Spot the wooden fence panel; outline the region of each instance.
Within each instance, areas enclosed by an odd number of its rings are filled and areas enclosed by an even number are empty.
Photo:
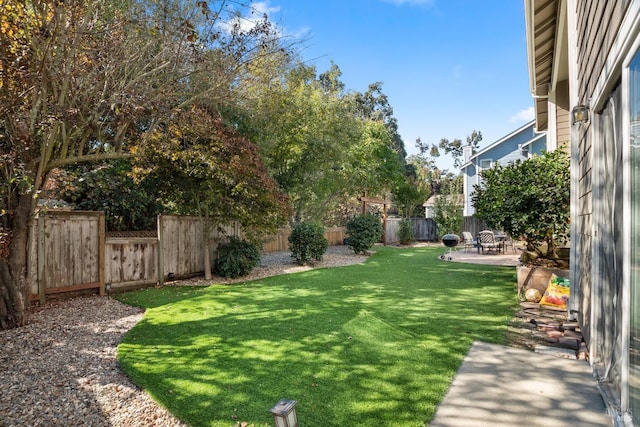
[[[479,232],[486,229],[490,229],[485,222],[478,218],[474,216],[468,216],[463,219],[463,231],[469,231],[473,236],[477,236]]]
[[[417,218],[409,218],[413,225],[414,238],[419,241],[437,241],[437,227],[433,219],[419,217]],[[402,218],[386,218],[386,228],[385,232],[386,236],[386,244],[396,244],[400,242],[399,233],[399,224]]]
[[[288,239],[291,233],[291,229],[280,229],[278,233],[272,236],[268,236],[267,241],[263,244],[262,253],[269,253],[284,252],[289,251],[289,244]]]
[[[291,233],[291,229],[281,229],[278,233],[272,236],[268,236],[265,243],[263,244],[262,253],[266,253],[285,252],[289,251],[289,244],[288,239]],[[325,229],[324,236],[328,241],[330,246],[343,245],[346,234],[345,227],[330,227]]]
[[[159,219],[159,236],[161,243],[161,249],[160,256],[162,260],[162,269],[161,274],[165,277],[171,273],[176,277],[184,277],[195,273],[204,271],[204,247],[202,241],[203,227],[197,217],[181,217],[170,215],[161,215]]]
[[[160,215],[158,222],[158,232],[160,244],[159,252],[160,260],[159,270],[165,279],[170,272],[177,278],[191,276],[204,273],[204,255],[205,247],[208,246],[212,260],[216,259],[217,246],[229,236],[242,237],[238,224],[223,225],[212,227],[208,238],[205,238],[205,227],[198,217],[188,216]]]
[[[105,244],[105,257],[106,261],[105,274],[105,282],[111,283],[114,289],[121,287],[150,284],[154,284],[159,281],[158,270],[159,255],[158,251],[159,245],[157,238],[138,238],[130,237],[128,238],[107,238]]]
[[[103,261],[104,251],[104,214],[99,212],[63,211],[61,212],[40,212],[37,220],[32,223],[29,253],[28,274],[30,282],[30,295],[37,296],[43,304],[46,294],[93,288],[102,288],[104,281]]]
[[[325,237],[328,241],[330,246],[336,246],[343,245],[346,234],[346,230],[345,227],[330,227],[325,229]]]

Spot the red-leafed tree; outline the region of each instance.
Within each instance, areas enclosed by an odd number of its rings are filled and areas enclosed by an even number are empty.
[[[205,229],[214,224],[228,224],[237,220],[241,225],[245,236],[250,240],[258,240],[266,234],[272,234],[287,221],[290,214],[288,198],[279,191],[277,183],[268,173],[255,145],[235,132],[210,108],[195,106],[187,110],[179,111],[158,126],[148,136],[146,152],[139,159],[146,159],[138,171],[158,181],[164,179],[165,185],[158,190],[166,204],[170,204],[180,213],[197,215],[204,223]],[[205,255],[205,276],[210,279],[211,267],[208,251]]]

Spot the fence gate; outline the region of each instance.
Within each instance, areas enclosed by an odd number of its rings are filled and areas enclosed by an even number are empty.
[[[66,212],[40,212],[32,227],[29,270],[31,296],[37,295],[41,305],[45,302],[46,295],[63,292],[96,288],[104,292],[104,244],[105,238],[104,213],[98,212],[64,211]]]

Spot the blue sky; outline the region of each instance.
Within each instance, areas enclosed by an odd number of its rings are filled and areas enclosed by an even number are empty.
[[[523,0],[315,0],[270,0],[253,4],[267,13],[285,34],[305,40],[299,47],[302,58],[316,66],[318,73],[326,71],[334,61],[343,73],[342,80],[350,90],[365,91],[370,83],[380,81],[398,120],[399,130],[409,154],[416,154],[415,141],[419,136],[423,142],[436,143],[442,138],[465,140],[474,129],[483,133],[482,148],[533,119],[533,101],[529,91]],[[440,163],[441,167],[451,168],[449,160],[443,159]]]

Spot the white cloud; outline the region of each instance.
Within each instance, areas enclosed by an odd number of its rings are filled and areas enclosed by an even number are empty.
[[[237,23],[243,32],[247,32],[254,28],[257,24],[262,19],[265,14],[270,16],[272,14],[279,12],[280,7],[271,7],[268,2],[257,2],[251,4],[250,9],[249,16],[235,16],[230,20],[221,24],[222,28],[228,31]]]
[[[533,120],[535,116],[535,111],[533,106],[526,109],[522,110],[518,112],[513,116],[512,116],[510,121],[513,123],[516,122],[526,121],[527,122]]]
[[[280,7],[278,6],[274,7],[270,7],[268,2],[256,2],[251,5],[252,12],[258,15],[258,16],[262,16],[264,14],[270,14],[275,13],[280,11]]]

